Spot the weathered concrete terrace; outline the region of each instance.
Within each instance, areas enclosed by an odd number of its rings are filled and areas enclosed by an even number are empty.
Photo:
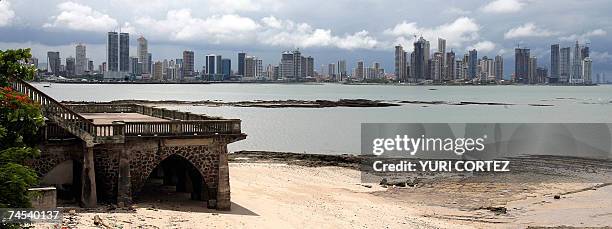
[[[61,104],[25,81],[15,80],[11,86],[40,105],[47,124],[41,129],[41,157],[31,162],[42,178],[42,184],[56,186],[59,195],[75,199],[84,207],[94,207],[99,199],[115,202],[121,205],[130,203],[147,184],[155,184],[174,187],[176,192],[191,193],[191,199],[204,201],[209,208],[226,209],[231,208],[227,151],[227,144],[244,139],[246,135],[241,132],[241,119],[225,119],[137,104],[115,104],[93,103]]]

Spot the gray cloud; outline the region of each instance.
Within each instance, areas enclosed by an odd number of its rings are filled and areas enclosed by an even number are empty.
[[[342,58],[348,61],[363,59],[381,62],[389,70],[393,65],[392,47],[399,42],[410,48],[414,34],[423,35],[435,45],[437,36],[446,37],[449,47],[460,53],[469,48],[480,48],[479,55],[510,54],[517,43],[536,49],[547,50],[550,44],[559,42],[564,46],[570,46],[573,40],[590,41],[593,50],[603,54],[596,59],[594,68],[608,71],[601,61],[610,61],[603,53],[612,53],[611,42],[608,32],[612,30],[612,19],[608,12],[612,11],[612,5],[606,0],[492,0],[482,1],[460,0],[453,1],[441,0],[398,1],[392,0],[363,0],[359,1],[345,0],[326,1],[322,0],[303,1],[293,0],[177,0],[173,1],[157,0],[75,0],[70,2],[61,0],[38,1],[34,0],[1,0],[0,12],[14,12],[5,25],[0,15],[0,42],[7,44],[34,44],[38,48],[64,47],[79,42],[95,45],[104,45],[106,30],[114,29],[128,31],[135,37],[141,34],[148,37],[153,50],[160,46],[154,58],[176,58],[181,50],[172,53],[171,48],[195,50],[202,53],[229,53],[242,50],[260,54],[268,64],[277,62],[281,50],[299,47],[316,56],[318,64],[324,64]],[[98,53],[93,50],[87,54],[103,61],[105,53]]]

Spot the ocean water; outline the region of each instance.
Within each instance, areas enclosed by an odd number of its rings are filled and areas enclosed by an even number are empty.
[[[324,84],[320,85],[292,84],[204,84],[200,85],[124,84],[53,84],[49,87],[42,87],[48,84],[34,84],[40,89],[58,100],[83,101],[109,101],[123,99],[164,100],[180,100],[193,101],[208,100],[235,101],[270,100],[362,99],[396,101],[404,100],[421,101],[442,101],[450,103],[465,101],[506,103],[514,105],[461,105],[441,104],[437,105],[417,104],[407,104],[397,107],[367,108],[350,108],[344,107],[324,108],[249,108],[224,106],[218,107],[183,105],[167,105],[163,107],[217,116],[242,119],[243,132],[248,134],[248,139],[229,145],[229,151],[248,150],[258,150],[309,153],[340,154],[345,153],[358,154],[360,149],[360,124],[368,122],[389,123],[454,123],[477,122],[532,123],[612,123],[612,85],[585,87],[555,86],[412,86]]]

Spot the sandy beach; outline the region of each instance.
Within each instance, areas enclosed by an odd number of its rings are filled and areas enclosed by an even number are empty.
[[[600,227],[612,225],[612,186],[599,183],[576,183],[508,184],[464,183],[448,182],[420,184],[413,187],[385,187],[378,184],[362,184],[359,170],[336,166],[307,166],[277,162],[257,162],[237,163],[230,163],[232,198],[232,210],[227,212],[207,209],[202,202],[192,201],[179,194],[157,197],[142,197],[133,205],[134,211],[116,209],[110,210],[104,207],[90,210],[77,209],[76,214],[65,213],[64,222],[79,228],[105,228],[94,224],[94,217],[99,216],[105,224],[113,228],[525,228],[529,226],[549,226]],[[35,228],[51,228],[50,225],[39,224]],[[559,200],[553,197],[559,194]]]

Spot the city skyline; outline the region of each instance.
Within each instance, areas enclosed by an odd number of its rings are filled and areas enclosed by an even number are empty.
[[[98,35],[112,30],[128,32],[134,37],[145,36],[149,41],[149,51],[156,54],[155,59],[170,59],[181,55],[182,49],[228,56],[235,52],[246,51],[265,60],[264,64],[280,62],[277,52],[299,48],[307,51],[324,63],[345,59],[349,69],[354,68],[357,60],[380,62],[385,69],[393,69],[393,47],[397,44],[408,46],[412,43],[414,34],[425,36],[433,48],[437,47],[437,37],[447,39],[446,49],[459,53],[475,48],[479,50],[479,55],[494,56],[501,53],[510,56],[517,44],[532,48],[532,54],[541,60],[548,61],[550,54],[549,44],[570,44],[577,39],[584,43],[589,40],[594,51],[592,55],[596,73],[612,71],[600,63],[610,63],[612,48],[606,46],[612,43],[608,34],[611,28],[607,1],[542,1],[518,0],[456,1],[452,2],[433,0],[401,3],[385,1],[361,2],[352,6],[362,10],[346,10],[342,7],[350,3],[341,1],[329,2],[295,3],[271,0],[261,1],[235,1],[231,4],[215,1],[187,1],[167,2],[154,0],[144,4],[139,0],[117,1],[48,1],[37,3],[43,11],[30,9],[28,1],[2,0],[0,8],[6,15],[0,19],[0,30],[4,35],[0,40],[0,48],[32,47],[34,55],[40,58],[50,50],[55,50],[65,53],[77,43],[85,43],[93,61],[100,63],[104,58],[105,40]],[[321,9],[321,13],[300,14],[306,9]],[[196,66],[204,65],[204,59],[196,57]],[[337,10],[332,16],[325,16],[328,10]],[[136,43],[132,40],[130,50],[136,50]],[[512,61],[505,61],[506,68],[513,65]],[[224,7],[208,7],[217,4]]]

